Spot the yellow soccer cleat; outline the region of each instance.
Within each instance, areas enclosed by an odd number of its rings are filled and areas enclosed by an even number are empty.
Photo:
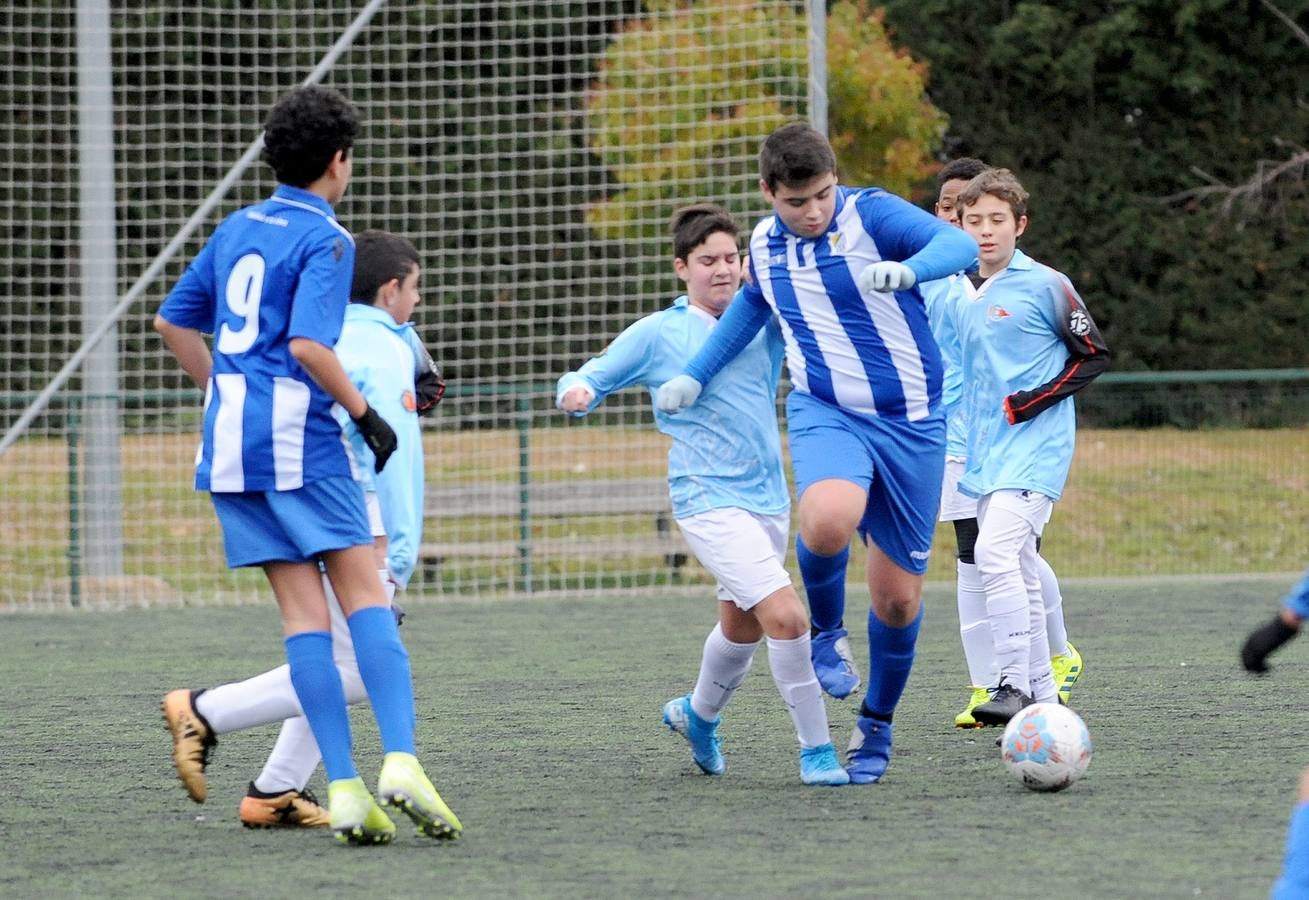
[[[392,752],[386,754],[378,781],[378,799],[384,805],[393,806],[406,814],[416,825],[420,833],[439,839],[456,839],[462,832],[462,826],[458,818],[442,799],[424,772],[416,757],[409,753]]]
[[[330,782],[328,786],[330,825],[338,842],[361,845],[386,844],[391,842],[395,833],[395,825],[374,800],[360,777],[341,779]]]
[[[267,794],[260,792],[251,782],[246,796],[240,804],[239,817],[243,826],[250,828],[294,827],[323,828],[330,826],[330,814],[309,791],[289,790],[281,793]]]
[[[1083,661],[1080,653],[1071,642],[1067,642],[1068,655],[1056,655],[1051,657],[1052,670],[1060,701],[1068,706],[1070,694],[1073,687],[1079,679],[1083,668]]]
[[[204,718],[196,711],[194,704],[195,692],[185,689],[178,689],[168,693],[161,702],[161,709],[166,726],[173,738],[173,756],[176,772],[190,798],[197,803],[203,803],[207,798],[207,786],[205,773],[211,749],[218,743]]]
[[[954,723],[956,728],[964,728],[968,729],[985,727],[985,724],[976,720],[973,715],[973,711],[977,706],[990,701],[990,693],[987,688],[974,685],[967,706],[955,718]]]

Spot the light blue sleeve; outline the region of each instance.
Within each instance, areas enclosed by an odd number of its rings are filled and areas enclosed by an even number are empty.
[[[567,391],[578,385],[586,386],[594,395],[586,411],[590,412],[600,405],[608,394],[636,383],[641,383],[653,360],[662,312],[639,319],[617,336],[605,350],[585,363],[579,370],[567,373],[558,380],[556,392],[556,405],[560,402]],[[575,417],[586,413],[573,413]]]

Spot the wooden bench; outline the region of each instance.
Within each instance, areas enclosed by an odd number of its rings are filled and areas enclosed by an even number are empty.
[[[425,530],[433,537],[419,546],[419,565],[432,570],[448,559],[468,558],[524,561],[578,557],[662,557],[674,576],[687,561],[689,550],[672,519],[667,482],[661,478],[535,482],[526,487],[507,482],[428,485],[425,494],[425,517],[430,523]],[[448,520],[478,518],[511,519],[518,522],[520,534],[543,523],[574,517],[588,519],[650,515],[651,528],[599,534],[483,540],[444,540]]]

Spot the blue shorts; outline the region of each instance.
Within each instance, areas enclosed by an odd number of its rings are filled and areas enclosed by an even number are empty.
[[[854,414],[805,393],[793,390],[787,399],[788,434],[797,495],[801,497],[808,486],[824,479],[839,479],[859,485],[867,491],[867,505],[858,529],[864,541],[872,540],[893,562],[913,574],[925,574],[934,535],[944,470],[947,422],[940,411],[915,422],[882,419]]]
[[[259,491],[235,493],[210,493],[223,533],[228,568],[258,565],[273,561],[311,561],[324,552],[373,543],[362,491],[358,483],[348,477],[335,477],[314,482],[292,491]]]

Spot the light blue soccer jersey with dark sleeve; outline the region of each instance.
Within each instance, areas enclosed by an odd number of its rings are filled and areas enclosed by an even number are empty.
[[[674,416],[654,410],[656,428],[673,439],[668,458],[669,491],[675,517],[683,518],[717,508],[739,508],[762,515],[786,513],[791,503],[783,469],[776,410],[776,399],[783,349],[777,325],[771,323],[754,337],[704,390],[697,403]],[[682,372],[687,360],[702,346],[717,323],[711,315],[690,305],[684,295],[667,309],[642,318],[623,331],[603,353],[558,380],[557,401],[573,386],[584,385],[595,394],[590,409],[599,405],[607,395],[635,383],[647,387],[652,395],[661,384]]]
[[[339,335],[353,275],[354,241],[325,200],[305,190],[281,184],[267,201],[237,211],[222,222],[165,300],[158,313],[170,323],[214,335],[212,372],[206,391],[202,449],[196,468],[195,488],[217,492],[293,490],[320,479],[351,475],[346,445],[331,409],[333,402],[291,355],[289,341],[299,336],[333,348]]]
[[[965,296],[944,308],[958,336],[968,425],[967,465],[959,487],[968,496],[981,497],[999,490],[1034,490],[1057,501],[1062,494],[1074,452],[1076,422],[1072,393],[1108,366],[1108,352],[1080,297],[1065,276],[1016,250],[1009,266],[977,287],[965,282]]]
[[[388,545],[388,566],[398,585],[405,587],[416,565],[423,523],[424,463],[421,430],[415,404],[415,364],[414,343],[417,339],[410,324],[397,324],[386,311],[366,304],[352,303],[347,307],[341,335],[335,349],[344,369],[370,405],[397,433],[397,447],[381,473],[374,473],[374,456],[346,412],[337,405],[333,410],[350,443],[363,489],[376,492]]]
[[[752,278],[733,301],[720,331],[685,369],[693,377],[706,384],[752,329],[761,327],[770,311],[781,322],[792,388],[859,415],[914,422],[934,414],[941,400],[942,363],[918,287],[896,292],[859,292],[856,279],[866,266],[882,260],[900,261],[912,268],[920,284],[969,268],[978,251],[972,237],[880,188],[837,188],[835,215],[826,232],[814,239],[797,236],[775,215],[763,219],[753,231],[749,245]]]
[[[967,445],[967,421],[963,404],[963,376],[959,361],[958,337],[945,315],[946,306],[964,295],[965,276],[957,274],[922,284],[920,287],[931,327],[941,353],[943,368],[941,403],[947,419],[947,436],[946,453],[948,457],[965,458]]]

